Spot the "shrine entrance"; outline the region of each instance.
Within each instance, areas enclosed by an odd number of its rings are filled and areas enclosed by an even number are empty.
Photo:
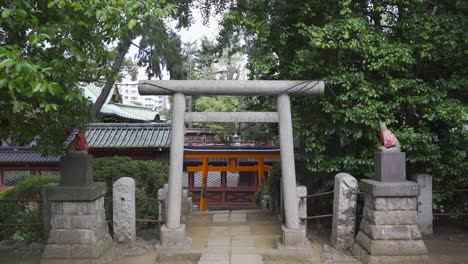
[[[171,129],[171,140],[166,224],[161,227],[161,243],[163,247],[174,247],[183,248],[186,244],[186,226],[182,222],[182,183],[184,152],[184,138],[185,122],[201,123],[212,122],[251,123],[277,123],[278,125],[281,160],[281,178],[282,202],[284,214],[284,225],[282,225],[282,244],[287,247],[303,247],[306,241],[305,228],[300,222],[298,210],[298,197],[296,187],[296,179],[294,155],[290,95],[304,96],[320,95],[324,93],[324,81],[305,80],[301,81],[263,80],[238,81],[228,80],[207,80],[187,81],[173,80],[169,81],[157,80],[139,81],[138,88],[140,95],[173,95]],[[272,96],[276,97],[277,112],[186,112],[186,95],[219,96]],[[204,184],[207,185],[209,157],[204,156]],[[228,173],[229,168],[240,167],[228,164],[223,170]],[[205,191],[201,190],[200,199],[206,192],[206,188]],[[257,165],[257,169],[265,167]],[[232,157],[236,160],[240,157]]]
[[[201,211],[205,211],[207,206],[220,208],[231,207],[252,207],[256,206],[255,202],[253,198],[259,187],[266,184],[272,163],[279,162],[280,154],[280,149],[228,148],[221,149],[185,149],[184,154],[184,163],[186,164],[183,184],[193,195],[192,199],[195,204],[199,205]]]

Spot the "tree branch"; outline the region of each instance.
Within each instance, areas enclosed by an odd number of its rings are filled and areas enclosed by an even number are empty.
[[[118,54],[112,66],[110,74],[107,76],[107,80],[99,96],[93,106],[91,111],[93,116],[97,118],[97,115],[100,111],[112,89],[115,82],[115,77],[119,72],[122,66],[125,56],[127,53],[131,44],[131,39],[123,39],[119,45],[118,50]]]

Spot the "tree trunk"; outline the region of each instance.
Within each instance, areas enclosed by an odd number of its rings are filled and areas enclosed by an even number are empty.
[[[125,39],[120,42],[118,49],[118,53],[116,58],[112,66],[111,72],[107,78],[106,82],[99,96],[94,104],[92,108],[92,115],[96,118],[101,109],[110,93],[115,82],[115,77],[119,72],[122,66],[125,56],[127,53],[131,44],[131,39]]]

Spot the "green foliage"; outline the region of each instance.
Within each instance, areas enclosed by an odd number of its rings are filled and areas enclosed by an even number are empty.
[[[264,195],[270,195],[271,197],[272,204],[277,205],[279,205],[281,196],[280,188],[281,182],[281,168],[280,163],[275,163],[270,171],[266,185],[262,186],[258,190],[255,194],[253,200],[259,205],[260,205]]]
[[[385,121],[398,138],[407,156],[407,174],[422,172],[433,174],[435,188],[449,189],[468,185],[468,179],[465,174],[468,170],[467,147],[468,101],[466,90],[468,86],[467,71],[468,21],[465,14],[468,9],[467,1],[353,1],[274,1],[257,0],[253,1],[241,1],[230,7],[224,18],[224,28],[244,34],[249,46],[249,67],[253,79],[321,79],[327,81],[326,95],[320,98],[293,98],[294,131],[302,146],[299,157],[306,167],[311,190],[331,183],[336,173],[345,171],[359,178],[373,177],[373,153],[378,147],[379,121]],[[259,98],[252,107],[268,108],[272,103],[270,99]]]
[[[147,161],[133,160],[127,157],[113,157],[109,158],[98,158],[94,159],[94,180],[106,182],[109,189],[115,181],[122,177],[130,177],[135,180],[136,188],[136,196],[139,196],[157,199],[157,191],[167,182],[168,172],[168,164],[151,161]],[[157,206],[157,202],[141,200],[138,200],[136,204],[136,210],[137,218],[144,219],[157,219],[158,215]],[[112,206],[106,206],[106,212],[108,219],[112,219]],[[111,203],[111,198],[107,202]]]
[[[32,203],[26,203],[20,202],[16,203],[8,202],[9,203],[0,202],[0,223],[42,223],[42,213],[41,208],[38,204]],[[59,181],[58,177],[48,176],[35,176],[23,181],[14,188],[0,193],[0,200],[41,200],[41,187],[46,184],[51,183],[55,183]],[[23,227],[9,227],[0,229],[0,241],[6,239],[25,240],[29,242],[36,242],[41,240],[41,236],[42,226],[25,226]]]
[[[0,139],[10,139],[20,144],[36,140],[37,144],[35,148],[43,154],[59,154],[69,129],[78,127],[83,128],[91,119],[91,105],[78,88],[80,82],[109,81],[111,85],[122,77],[121,71],[122,65],[127,72],[136,73],[128,62],[121,62],[133,40],[142,35],[140,48],[147,53],[140,54],[141,62],[148,59],[167,67],[171,73],[178,72],[177,47],[181,45],[176,36],[171,35],[165,27],[155,33],[154,28],[162,24],[162,18],[178,15],[181,25],[187,25],[190,14],[188,1],[128,1],[124,0],[106,1],[79,1],[57,0],[51,1],[7,0],[0,3]],[[153,63],[147,67],[155,71]]]

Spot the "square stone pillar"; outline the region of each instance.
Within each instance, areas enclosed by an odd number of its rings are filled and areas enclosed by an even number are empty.
[[[353,254],[364,263],[428,263],[428,259],[427,250],[418,227],[416,205],[419,187],[416,183],[407,181],[405,182],[381,182],[373,180],[362,180],[361,189],[364,193],[365,197],[365,203],[361,225],[353,247]]]

